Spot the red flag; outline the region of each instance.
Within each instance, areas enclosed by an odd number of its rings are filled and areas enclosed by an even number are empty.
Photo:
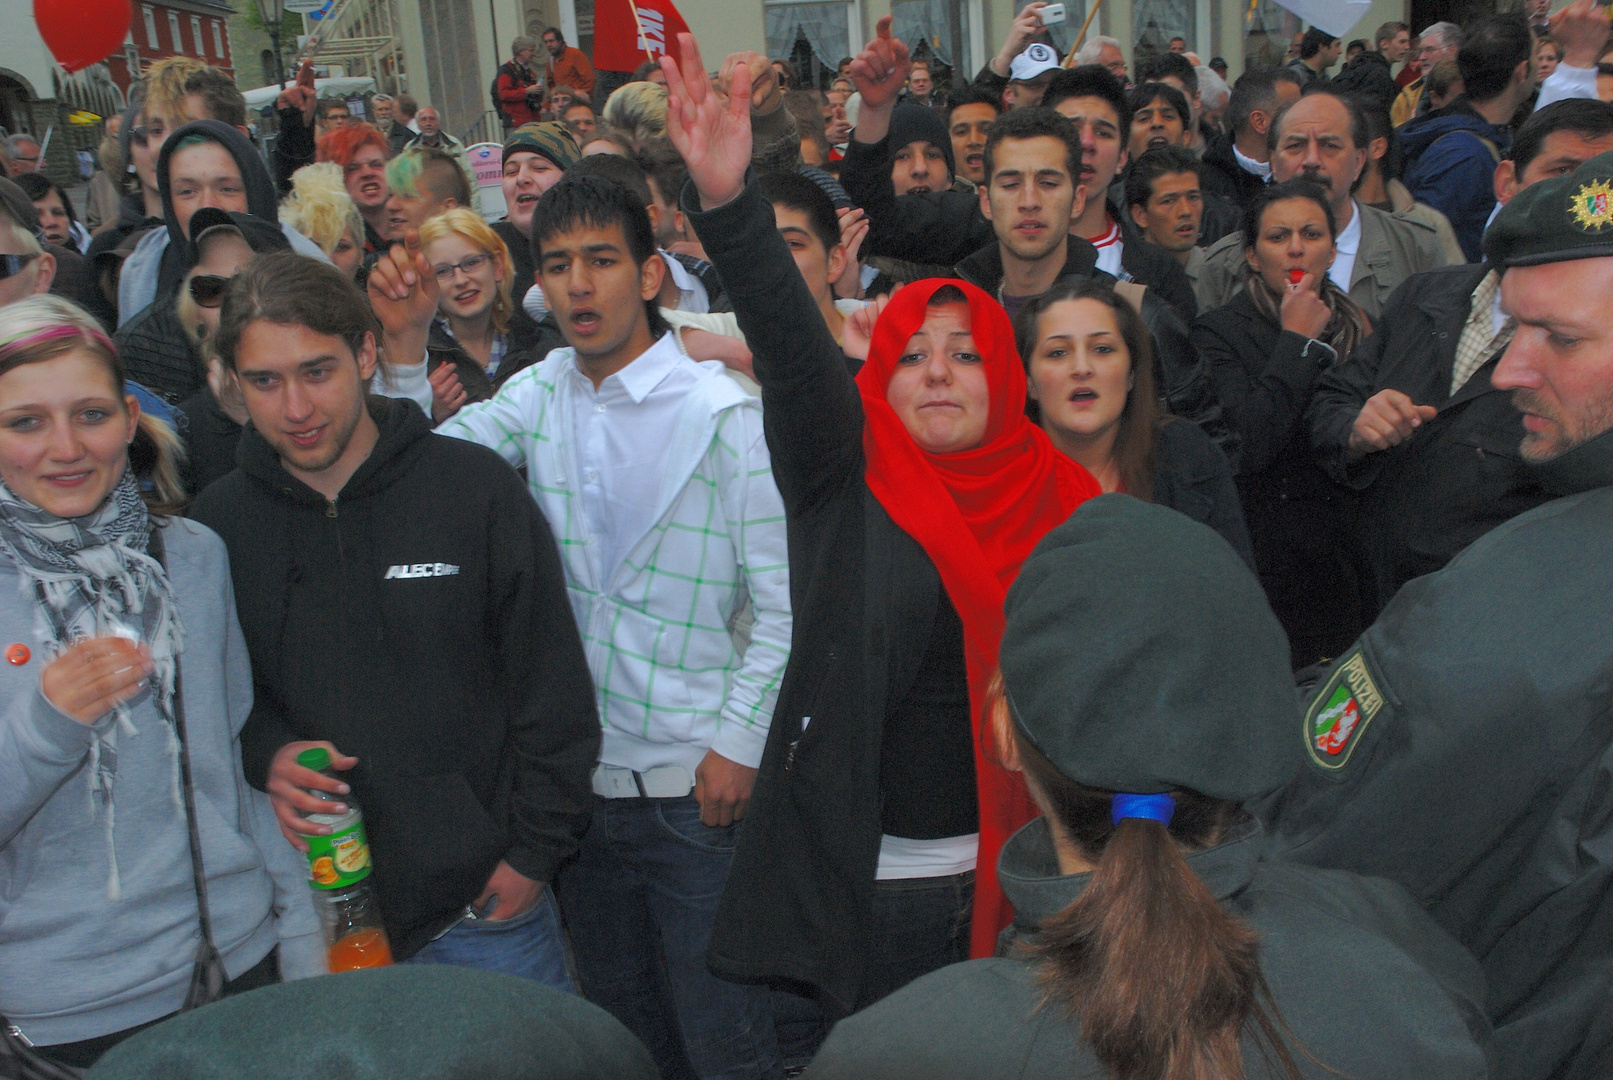
[[[594,65],[600,70],[631,71],[648,59],[658,59],[664,53],[680,60],[676,34],[688,31],[688,27],[671,0],[595,0]]]

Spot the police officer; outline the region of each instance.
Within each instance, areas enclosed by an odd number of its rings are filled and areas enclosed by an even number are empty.
[[[1556,498],[1491,530],[1441,571],[1409,582],[1332,670],[1291,732],[1303,738],[1305,771],[1274,808],[1275,833],[1286,857],[1390,878],[1409,888],[1433,917],[1478,956],[1488,978],[1488,1011],[1496,1027],[1497,1077],[1584,1080],[1613,1076],[1613,632],[1613,253],[1613,157],[1612,152],[1591,159],[1566,176],[1533,184],[1509,203],[1485,235],[1486,259],[1503,269],[1502,306],[1517,322],[1516,334],[1492,377],[1524,416],[1520,453]]]
[[[96,1080],[146,1080],[157,1077],[197,1080],[303,1080],[308,1077],[340,1077],[346,1080],[462,1080],[653,1080],[658,1075],[647,1050],[622,1024],[596,1005],[528,979],[457,966],[407,964],[276,985],[180,1015],[125,1041],[103,1057],[89,1075]]]
[[[1178,513],[1119,494],[1089,500],[1038,545],[1008,595],[1001,662],[1007,708],[999,711],[996,742],[1045,815],[1018,831],[1001,851],[999,879],[1015,907],[1019,950],[937,970],[837,1025],[807,1075],[815,1080],[1167,1075],[1240,1075],[1251,1077],[1484,1078],[1487,1074],[1483,981],[1475,962],[1393,883],[1264,859],[1265,830],[1240,804],[1287,783],[1299,764],[1290,733],[1299,721],[1285,637],[1249,569],[1219,535]]]

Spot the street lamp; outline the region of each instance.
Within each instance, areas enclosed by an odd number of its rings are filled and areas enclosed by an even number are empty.
[[[269,33],[274,54],[275,76],[283,90],[285,84],[285,76],[281,49],[280,36],[285,11],[284,0],[254,0],[258,11]]]

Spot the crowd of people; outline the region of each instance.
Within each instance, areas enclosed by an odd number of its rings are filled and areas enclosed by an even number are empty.
[[[463,143],[408,95],[322,101],[308,65],[279,96],[269,154],[227,74],[182,56],[154,64],[100,151],[106,170],[84,223],[28,138],[12,139],[0,183],[0,577],[14,579],[0,680],[0,1076],[154,1076],[300,1031],[383,1076],[450,1068],[453,1053],[409,1057],[410,1038],[475,1041],[479,1076],[532,1075],[531,1054],[571,1055],[572,1075],[667,1077],[1388,1077],[1594,1080],[1613,1071],[1613,760],[1602,548],[1613,520],[1613,107],[1596,93],[1611,17],[1591,0],[1412,30],[1394,21],[1347,48],[1313,27],[1280,66],[1244,71],[1094,36],[1061,57],[1032,0],[979,74],[947,84],[880,21],[869,45],[812,88],[784,61],[745,51],[709,70],[692,35],[617,87],[556,29],[517,39],[489,89],[503,118],[503,213],[482,206]],[[303,853],[349,797],[362,807],[394,971],[332,976]],[[286,1022],[335,987],[423,1022],[377,1033]],[[523,986],[478,1020],[454,1006],[490,972]]]

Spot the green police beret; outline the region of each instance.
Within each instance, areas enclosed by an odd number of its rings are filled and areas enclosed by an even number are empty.
[[[548,159],[563,171],[580,160],[581,152],[570,130],[562,123],[555,121],[548,121],[540,123],[529,123],[513,130],[503,144],[503,156],[507,158],[510,154],[518,152],[535,152]]]
[[[1011,712],[1026,735],[1060,772],[1084,786],[1145,795],[1186,788],[1219,799],[1246,801],[1286,784],[1301,765],[1300,703],[1291,674],[1289,646],[1258,582],[1233,549],[1216,532],[1174,511],[1122,495],[1106,495],[1088,501],[1037,545],[1008,594],[1000,661]]]
[[[111,1049],[87,1075],[99,1080],[303,1080],[328,1076],[350,1080],[653,1080],[658,1075],[647,1050],[617,1019],[585,1000],[526,979],[460,967],[408,964],[283,983],[242,994],[166,1020]]]
[[[1589,258],[1613,256],[1613,151],[1586,161],[1568,175],[1540,181],[1524,189],[1504,207],[1484,234],[1484,253],[1492,265],[1515,267]]]

